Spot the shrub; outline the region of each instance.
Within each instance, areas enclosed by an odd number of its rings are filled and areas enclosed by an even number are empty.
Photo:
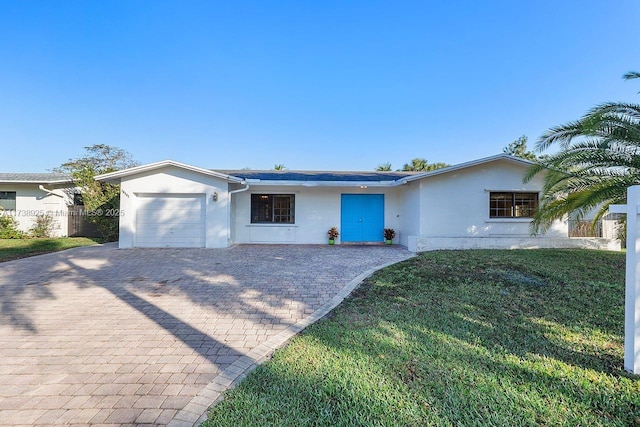
[[[24,233],[18,229],[18,223],[16,219],[11,215],[4,214],[4,215],[0,213],[0,238],[5,239],[19,239],[24,237]]]
[[[339,236],[339,233],[336,227],[331,227],[328,231],[327,233],[329,237],[329,239],[333,240]]]
[[[384,228],[384,234],[385,240],[392,240],[395,238],[396,234],[394,229],[390,228]]]
[[[36,216],[36,220],[34,226],[30,230],[31,236],[38,238],[47,238],[51,237],[54,221],[53,217],[48,214],[40,214]]]

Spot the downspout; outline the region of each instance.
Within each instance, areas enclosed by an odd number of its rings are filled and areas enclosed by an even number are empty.
[[[227,206],[227,236],[228,246],[231,240],[231,209],[232,195],[238,193],[246,191],[249,189],[249,184],[245,182],[245,187],[237,190],[230,191],[228,194],[229,194],[229,198]]]
[[[39,185],[39,189],[51,195],[54,195],[58,197],[64,198],[66,196],[53,192],[55,191],[50,190],[46,188],[42,185]]]

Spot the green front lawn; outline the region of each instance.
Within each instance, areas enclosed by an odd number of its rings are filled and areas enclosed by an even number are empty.
[[[640,379],[623,371],[624,254],[595,251],[571,250],[531,250],[527,251],[445,251],[428,253],[378,272],[327,317],[307,329],[274,355],[273,360],[257,368],[212,411],[206,426],[447,426],[470,425],[514,426],[558,425],[567,426],[624,426],[640,424]]]
[[[23,239],[0,239],[0,262],[53,252],[80,246],[84,246],[96,244],[97,240],[81,237],[75,238],[45,238]]]

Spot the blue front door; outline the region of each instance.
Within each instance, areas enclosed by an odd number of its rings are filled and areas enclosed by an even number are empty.
[[[370,194],[366,195],[358,194],[341,194],[341,242],[372,242],[383,241],[384,215],[384,194]]]

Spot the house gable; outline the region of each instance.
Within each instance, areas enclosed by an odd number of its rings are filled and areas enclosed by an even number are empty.
[[[522,179],[527,166],[504,159],[496,159],[489,162],[480,163],[464,168],[457,169],[447,174],[434,175],[420,181],[420,235],[430,237],[490,237],[509,236],[526,237],[530,236],[529,226],[532,218],[490,218],[490,192],[539,193],[542,187],[541,177],[537,177],[525,184]],[[547,235],[557,237],[567,235],[566,224],[557,223]]]
[[[148,173],[154,173],[155,171],[170,167],[175,169],[179,169],[217,178],[230,182],[243,182],[241,178],[235,177],[211,170],[201,168],[178,162],[170,160],[165,160],[159,162],[138,166],[122,170],[96,176],[95,179],[99,181],[118,182],[123,179],[137,176],[138,175]]]
[[[120,218],[120,247],[148,246],[173,247],[195,246],[212,247],[228,247],[229,232],[228,220],[229,214],[229,182],[225,176],[206,174],[183,167],[167,164],[153,169],[143,169],[121,177]]]

